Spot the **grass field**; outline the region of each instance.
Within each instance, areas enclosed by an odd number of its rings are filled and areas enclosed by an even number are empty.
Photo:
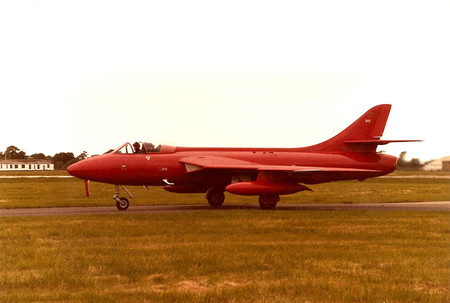
[[[175,214],[5,218],[1,220],[0,240],[1,254],[1,302],[285,302],[449,302],[449,220],[448,213],[404,212],[341,212],[305,211],[267,212],[255,210],[208,212]]]
[[[310,186],[315,192],[307,191],[281,197],[281,203],[348,203],[387,202],[443,201],[450,201],[450,179],[439,178],[435,179],[425,178],[429,174],[423,173],[424,178],[402,179],[385,179],[381,178],[369,179],[363,182],[353,181],[345,181],[314,185]],[[20,178],[18,179],[0,179],[0,208],[39,207],[86,206],[101,206],[116,205],[112,198],[114,191],[114,185],[90,182],[91,197],[86,199],[83,181],[73,178],[60,179],[54,178],[46,178],[26,179]],[[128,187],[135,199],[131,200],[131,205],[199,204],[207,203],[203,194],[176,194],[167,192],[159,187],[151,187],[148,192],[142,187]],[[226,194],[226,204],[257,204],[257,197],[249,197]],[[53,172],[49,171],[42,174],[49,175],[67,175],[66,171]],[[125,192],[121,189],[121,196],[126,196]],[[420,172],[409,172],[410,174],[416,175]],[[22,174],[31,174],[24,171]]]
[[[383,212],[343,211],[283,211],[231,210],[172,214],[77,216],[0,218],[0,302],[450,302],[449,212],[424,212],[402,211]],[[450,200],[450,179],[430,179],[424,178],[404,179],[371,179],[364,182],[348,181],[311,186],[315,192],[306,192],[282,197],[281,203],[346,203],[428,201]],[[0,208],[114,205],[112,198],[114,186],[91,182],[91,198],[85,198],[83,181],[75,179],[39,178],[35,179],[0,179]],[[141,187],[129,187],[136,199],[131,200],[132,205],[173,204],[206,204],[203,194],[173,194],[156,187],[148,192]],[[228,195],[225,203],[257,203],[257,198]],[[44,175],[60,175],[66,172],[45,172]],[[410,171],[407,175],[418,175]]]

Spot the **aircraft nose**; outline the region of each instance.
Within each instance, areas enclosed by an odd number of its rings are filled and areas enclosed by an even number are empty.
[[[117,184],[120,184],[121,180],[117,180],[117,176],[121,171],[121,166],[114,162],[109,155],[102,155],[85,159],[73,164],[69,166],[67,170],[69,174],[75,177],[79,178],[83,180],[87,180]]]
[[[83,179],[82,175],[82,171],[83,171],[81,162],[78,162],[71,165],[67,168],[67,172],[71,175],[78,178]]]
[[[97,161],[93,158],[87,158],[89,159],[82,160],[71,165],[67,168],[68,173],[73,176],[84,180],[93,180],[94,175]]]

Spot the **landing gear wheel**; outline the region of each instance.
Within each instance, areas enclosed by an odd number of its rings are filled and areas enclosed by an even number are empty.
[[[260,196],[259,199],[259,204],[261,209],[266,210],[274,209],[275,208],[277,203],[280,199],[278,195],[266,195],[264,196]]]
[[[206,198],[208,201],[208,202],[212,208],[218,208],[222,206],[224,202],[225,198],[224,191],[217,188],[211,187],[206,193]]]
[[[121,197],[116,203],[116,208],[117,206],[118,210],[122,211],[126,210],[129,206],[130,204],[127,198]]]

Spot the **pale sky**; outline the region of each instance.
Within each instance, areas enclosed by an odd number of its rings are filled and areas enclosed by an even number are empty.
[[[450,155],[449,125],[450,77],[450,1],[222,1],[40,1],[0,0],[0,90],[1,114],[0,151],[13,144],[30,155],[41,152],[47,155],[63,152],[98,154],[127,142],[159,140],[182,146],[222,146],[297,147],[315,144],[334,136],[374,105],[385,103],[393,105],[383,139],[424,139],[424,143],[398,143],[380,147],[396,157],[405,149],[409,156],[426,160]]]

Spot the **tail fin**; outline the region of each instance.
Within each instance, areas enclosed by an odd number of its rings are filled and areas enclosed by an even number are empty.
[[[376,152],[377,145],[386,144],[393,141],[381,140],[391,108],[391,104],[383,104],[374,107],[369,110],[353,123],[337,135],[327,141],[305,148],[309,151],[316,152],[340,152],[344,151],[365,152]]]

